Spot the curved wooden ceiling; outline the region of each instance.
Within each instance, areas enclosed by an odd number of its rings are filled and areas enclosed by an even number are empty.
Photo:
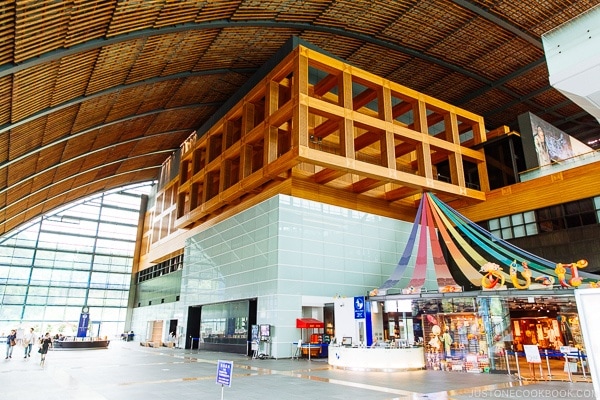
[[[517,115],[529,110],[583,141],[600,137],[598,122],[548,85],[548,73],[539,36],[596,5],[596,0],[563,2],[548,0],[306,0],[120,0],[20,1],[0,1],[0,192],[0,234],[72,200],[126,184],[157,178],[161,164],[191,133],[209,119],[291,36],[297,36],[363,69],[484,116],[488,130],[505,124],[516,130]]]

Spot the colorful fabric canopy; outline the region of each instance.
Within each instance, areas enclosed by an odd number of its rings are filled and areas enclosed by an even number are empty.
[[[535,255],[517,247],[502,239],[497,237],[471,221],[444,203],[432,193],[424,193],[418,208],[415,220],[402,255],[394,271],[378,290],[383,292],[397,285],[401,280],[408,281],[404,292],[417,292],[423,289],[446,292],[463,290],[455,281],[469,282],[474,288],[495,289],[502,287],[505,282],[518,289],[551,287],[557,281],[564,287],[576,287],[584,283],[596,285],[598,276],[578,270],[588,265],[586,261],[582,260],[569,264],[556,263]],[[441,238],[451,260],[445,260],[438,234]],[[426,278],[428,273],[435,274],[435,288]],[[428,255],[431,250],[433,272],[429,266]],[[455,266],[454,276],[451,272],[448,263]],[[415,242],[417,246],[417,252],[412,263]]]

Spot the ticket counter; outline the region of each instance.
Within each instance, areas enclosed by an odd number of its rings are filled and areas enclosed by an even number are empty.
[[[385,371],[390,370],[412,370],[425,368],[424,354],[423,347],[389,348],[378,347],[374,348],[357,347],[329,346],[328,364],[336,368],[355,370]]]

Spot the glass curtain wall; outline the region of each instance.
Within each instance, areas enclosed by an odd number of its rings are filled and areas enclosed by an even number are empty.
[[[121,188],[90,197],[71,204],[35,220],[7,234],[0,238],[0,335],[14,329],[26,331],[33,326],[38,334],[47,332],[69,336],[76,335],[79,318],[83,306],[87,305],[90,310],[91,333],[111,337],[122,332],[124,327],[142,195],[149,194],[153,183],[149,182]]]

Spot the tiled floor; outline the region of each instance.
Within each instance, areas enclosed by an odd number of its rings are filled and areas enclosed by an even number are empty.
[[[124,342],[117,340],[112,342],[109,349],[81,351],[58,350],[49,352],[44,368],[39,365],[39,354],[34,353],[30,359],[22,359],[23,349],[17,346],[11,360],[0,360],[0,399],[23,400],[141,400],[227,399],[262,400],[280,399],[289,400],[325,399],[364,400],[418,399],[473,399],[477,398],[500,399],[534,398],[547,400],[562,399],[596,399],[590,382],[536,381],[521,381],[505,374],[479,374],[437,371],[371,372],[349,371],[330,368],[325,360],[255,360],[239,355],[178,349],[140,347],[137,342]],[[216,360],[234,361],[233,374],[230,387],[223,387],[216,383]]]

